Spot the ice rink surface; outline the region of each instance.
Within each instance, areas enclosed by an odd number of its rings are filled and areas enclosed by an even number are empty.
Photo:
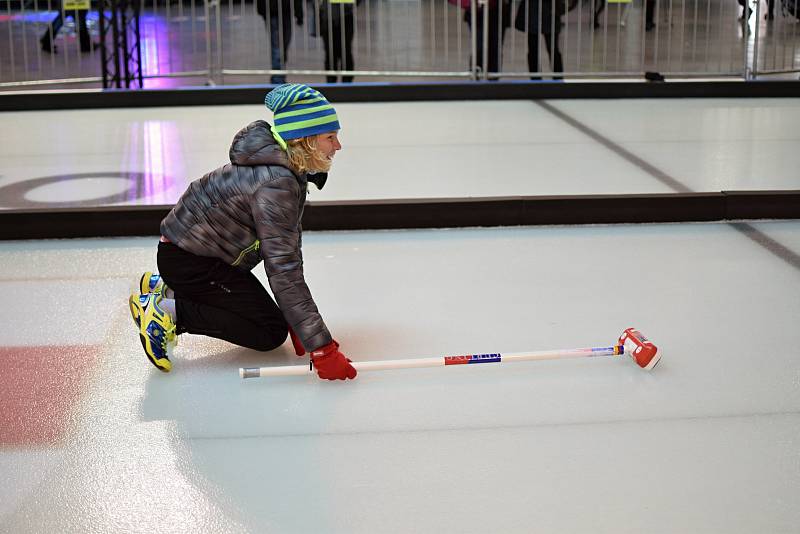
[[[311,194],[310,201],[409,198],[646,193],[669,193],[690,191],[800,189],[800,99],[685,99],[336,103],[340,118],[343,149],[337,156],[329,187]],[[229,106],[5,112],[0,130],[0,209],[86,205],[173,204],[190,182],[228,161],[228,149],[235,133],[255,119],[272,120],[263,104],[248,106]]]
[[[356,361],[612,345],[625,327],[636,326],[664,351],[660,365],[644,372],[625,356],[368,372],[349,383],[320,381],[312,376],[241,380],[238,368],[305,363],[287,345],[261,354],[200,336],[181,335],[171,374],[160,373],[146,361],[125,302],[143,270],[154,268],[157,237],[0,242],[0,285],[7,304],[0,309],[0,532],[272,532],[399,533],[576,532],[751,533],[798,532],[800,510],[800,221],[744,223],[534,227],[304,233],[305,274],[323,317],[345,353]],[[336,175],[312,199],[401,197],[486,194],[488,180],[498,184],[491,194],[554,194],[670,191],[669,186],[614,150],[621,147],[693,190],[798,188],[796,137],[797,100],[726,101],[730,123],[749,128],[745,133],[710,120],[705,138],[693,122],[682,134],[670,120],[651,127],[642,102],[595,105],[580,101],[544,103],[581,121],[577,129],[539,104],[528,103],[532,116],[519,125],[511,111],[492,139],[535,137],[533,152],[498,156],[509,144],[488,151],[496,164],[523,169],[551,153],[541,147],[554,138],[553,151],[586,146],[553,168],[569,180],[522,179],[513,187],[478,156],[470,166],[426,142],[427,127],[398,126],[397,149],[372,177],[357,162],[377,156],[366,147],[377,135],[360,106],[344,104],[342,114],[357,115],[352,154],[346,146],[336,164],[360,173],[358,188]],[[101,172],[114,164],[113,149],[73,148],[97,157],[70,159],[72,138],[66,136],[62,156],[41,157],[43,144],[29,149],[30,173]],[[220,158],[203,153],[203,126],[173,125],[179,142],[162,150],[197,171]],[[442,142],[457,155],[481,145],[487,118]],[[4,184],[23,179],[26,166],[3,142]],[[438,168],[449,182],[430,184],[414,174],[412,160]],[[670,102],[689,117],[712,113],[698,101]],[[117,117],[124,110],[65,112],[80,121],[95,112]],[[484,113],[494,118],[507,103],[489,103]],[[55,129],[66,128],[58,113],[45,112]],[[484,112],[475,102],[462,104],[464,114]],[[13,136],[9,123],[3,115],[2,139]],[[249,121],[249,112],[230,119],[231,125]],[[393,103],[380,113],[403,115]],[[157,113],[181,115],[189,111],[168,108]],[[591,132],[613,141],[613,146],[600,144]],[[406,176],[408,189],[392,190]],[[147,151],[129,152],[144,162]],[[127,171],[152,172],[143,164]]]

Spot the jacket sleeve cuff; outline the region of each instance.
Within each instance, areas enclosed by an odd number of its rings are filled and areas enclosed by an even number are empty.
[[[327,332],[321,332],[311,337],[302,340],[305,348],[308,353],[310,353],[326,345],[330,344],[333,340],[332,336]]]

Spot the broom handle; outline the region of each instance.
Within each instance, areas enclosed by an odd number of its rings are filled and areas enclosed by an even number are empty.
[[[624,354],[624,345],[615,345],[606,347],[585,348],[500,354],[496,353],[410,359],[352,362],[353,367],[359,372],[365,371],[431,367],[455,365],[537,360],[562,359],[601,356],[611,356]],[[304,365],[297,366],[279,366],[255,368],[240,368],[240,377],[245,378],[304,375],[314,373],[310,366]]]

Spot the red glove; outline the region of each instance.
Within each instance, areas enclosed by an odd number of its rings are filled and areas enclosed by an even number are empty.
[[[303,356],[306,352],[303,346],[301,341],[290,326],[288,330],[296,355],[299,356]]]
[[[335,380],[354,379],[357,374],[356,369],[350,364],[351,360],[347,358],[338,350],[339,344],[335,341],[332,342],[311,352],[311,359],[315,368],[317,369],[318,375],[321,379]]]

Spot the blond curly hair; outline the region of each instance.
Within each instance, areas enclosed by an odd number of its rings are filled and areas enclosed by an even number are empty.
[[[317,142],[319,135],[310,136],[286,141],[286,150],[291,168],[298,174],[304,174],[308,172],[328,172],[331,166],[331,162],[317,147]]]

